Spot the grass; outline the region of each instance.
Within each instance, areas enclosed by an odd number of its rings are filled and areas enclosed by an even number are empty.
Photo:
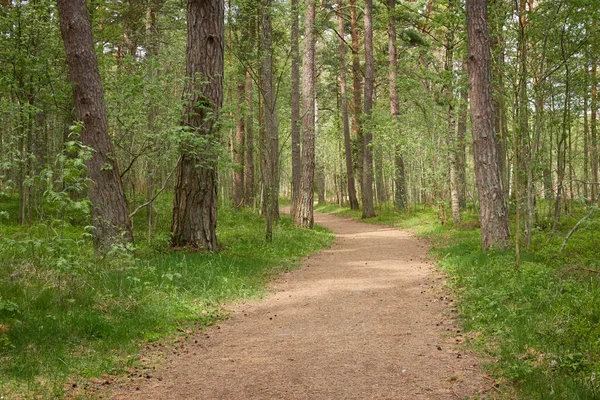
[[[571,269],[573,265],[593,269],[600,268],[600,221],[596,218],[586,223],[573,235],[562,253],[558,252],[566,234],[579,218],[567,218],[556,231],[539,229],[534,233],[532,246],[521,254],[521,268],[514,269],[515,259],[513,251],[482,251],[480,247],[480,232],[477,228],[476,217],[471,211],[462,215],[465,222],[455,227],[450,223],[441,225],[434,210],[424,209],[406,216],[387,209],[378,210],[379,216],[365,221],[403,227],[416,227],[420,234],[430,238],[433,244],[433,253],[439,264],[448,274],[450,285],[458,297],[463,327],[472,347],[494,361],[486,365],[493,375],[510,383],[507,393],[515,389],[517,399],[600,399],[600,274]],[[319,210],[360,218],[360,213],[327,205]],[[576,217],[585,215],[582,209]]]
[[[136,232],[136,252],[117,251],[101,260],[96,258],[83,226],[66,224],[56,219],[27,227],[18,226],[11,218],[0,223],[0,397],[54,398],[63,396],[66,383],[75,380],[123,372],[136,363],[138,351],[145,342],[160,340],[182,329],[207,327],[225,317],[223,303],[262,296],[267,281],[278,273],[295,267],[301,258],[330,244],[334,238],[327,230],[317,227],[313,230],[298,229],[284,216],[274,230],[273,243],[264,242],[264,224],[262,218],[247,210],[237,212],[219,209],[218,235],[222,251],[217,254],[168,250],[168,217],[162,217],[156,237],[149,240],[141,230]],[[0,209],[14,216],[15,199],[1,198]],[[163,215],[168,215],[169,198],[165,198],[160,206]],[[144,212],[136,217],[134,227],[144,227]]]

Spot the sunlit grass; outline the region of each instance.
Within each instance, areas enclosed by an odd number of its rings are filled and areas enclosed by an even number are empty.
[[[136,354],[144,341],[159,339],[186,327],[206,327],[225,317],[223,303],[262,296],[265,283],[277,273],[294,268],[301,258],[330,244],[333,237],[327,230],[317,227],[313,230],[297,229],[286,216],[275,226],[272,244],[264,241],[264,219],[247,210],[237,212],[219,209],[218,236],[222,251],[217,254],[168,250],[168,216],[159,220],[158,235],[149,241],[145,236],[143,212],[136,216],[136,253],[118,253],[101,260],[95,258],[89,239],[82,238],[83,227],[69,225],[51,230],[40,224],[29,227],[18,227],[14,220],[5,221],[0,227],[0,396],[23,394],[45,398],[61,396],[64,384],[70,379],[122,372],[136,361]],[[167,210],[171,201],[167,198],[162,205]]]

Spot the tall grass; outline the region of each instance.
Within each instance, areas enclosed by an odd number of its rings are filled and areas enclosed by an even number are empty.
[[[331,243],[333,235],[321,228],[307,230],[295,228],[290,219],[284,217],[274,230],[273,243],[264,242],[264,224],[262,218],[247,210],[236,212],[222,208],[219,212],[218,235],[222,251],[217,254],[168,250],[168,216],[159,220],[158,234],[149,241],[145,234],[143,213],[135,218],[137,248],[132,252],[119,249],[103,259],[97,259],[82,226],[43,221],[29,227],[18,226],[14,220],[4,220],[0,226],[0,396],[34,396],[42,398],[54,398],[62,395],[65,382],[74,377],[89,377],[122,372],[135,363],[138,350],[145,341],[157,340],[185,327],[206,327],[225,317],[222,303],[262,296],[265,284],[273,275],[296,266],[299,259]],[[15,207],[14,199],[0,199],[0,208],[9,211]],[[169,199],[165,199],[161,215],[168,215]]]

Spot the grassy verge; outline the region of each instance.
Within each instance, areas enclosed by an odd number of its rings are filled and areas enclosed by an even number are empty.
[[[290,219],[284,217],[274,230],[273,243],[264,243],[264,224],[262,218],[249,211],[219,210],[218,235],[222,250],[218,255],[168,250],[168,217],[161,217],[157,236],[149,240],[143,234],[144,214],[138,216],[134,225],[141,228],[137,233],[135,254],[117,249],[103,260],[96,259],[83,226],[67,224],[58,219],[26,227],[19,226],[11,219],[0,222],[0,398],[26,397],[55,398],[63,395],[65,382],[76,377],[89,377],[121,372],[136,363],[136,353],[144,342],[158,340],[180,329],[208,326],[223,318],[223,303],[260,296],[266,283],[273,275],[296,266],[299,259],[330,244],[333,238],[329,232],[318,227],[311,231],[295,228]],[[0,198],[0,209],[12,211],[15,207],[15,201]],[[168,215],[169,199],[164,199],[164,215]]]
[[[600,399],[600,274],[571,268],[577,266],[594,270],[600,268],[600,222],[597,218],[586,223],[572,236],[563,252],[559,251],[565,236],[578,219],[570,217],[555,231],[535,231],[531,248],[522,252],[520,269],[514,270],[514,252],[481,251],[479,231],[473,214],[464,215],[466,222],[458,226],[447,224],[443,226],[437,220],[435,211],[422,210],[410,216],[395,213],[391,210],[380,210],[379,216],[365,222],[382,223],[402,227],[416,227],[420,233],[432,239],[434,252],[439,264],[449,274],[449,282],[459,299],[462,322],[474,348],[496,360],[488,365],[492,374],[509,382],[516,392],[519,399]],[[334,206],[325,206],[321,210],[359,218],[361,214]]]

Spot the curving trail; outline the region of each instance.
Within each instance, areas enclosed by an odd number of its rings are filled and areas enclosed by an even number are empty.
[[[445,298],[441,288],[442,278],[428,261],[426,245],[405,231],[363,223],[316,212],[315,221],[337,233],[337,239],[331,248],[305,260],[301,269],[284,275],[272,284],[272,293],[263,300],[236,306],[231,318],[218,326],[198,334],[150,377],[128,382],[108,396],[118,399],[404,399],[455,399],[476,394],[479,389],[489,385],[477,367],[477,360],[470,354],[464,354],[456,343],[462,340],[452,322],[453,300]]]

